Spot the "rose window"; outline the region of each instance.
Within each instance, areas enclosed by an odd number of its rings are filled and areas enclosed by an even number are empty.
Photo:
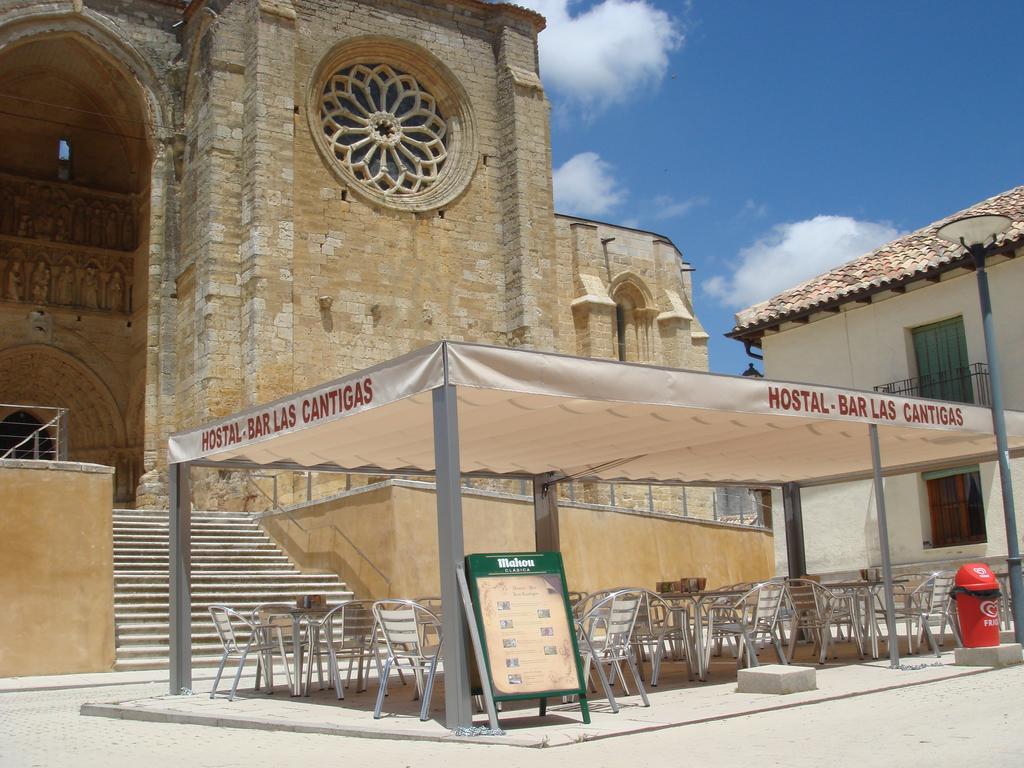
[[[343,166],[359,181],[387,195],[409,195],[424,191],[436,181],[448,157],[447,123],[439,111],[435,98],[423,89],[414,77],[384,64],[367,66],[361,64],[343,68],[329,78],[323,89],[320,108],[321,127],[330,149]]]

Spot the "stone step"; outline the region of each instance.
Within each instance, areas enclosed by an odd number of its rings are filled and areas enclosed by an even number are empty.
[[[295,572],[294,566],[287,562],[277,563],[233,563],[211,562],[209,563],[193,563],[192,574],[222,573],[227,574],[243,572],[274,574],[291,573]],[[150,574],[166,578],[170,575],[167,563],[143,562],[119,562],[114,573],[115,577],[119,575],[125,575]]]
[[[353,594],[334,573],[302,573],[249,514],[193,512],[191,518],[191,562],[193,658],[194,666],[211,666],[219,663],[223,649],[208,612],[211,605],[226,604],[246,616],[259,604],[278,603],[290,606],[304,594],[321,594],[332,604],[352,599]],[[116,670],[168,668],[169,516],[165,510],[118,510],[114,512],[113,529],[115,576],[115,612]]]
[[[306,585],[335,585],[340,583],[336,577],[325,575],[308,575],[292,573],[265,574],[242,572],[232,572],[228,574],[212,573],[192,574],[192,594],[205,590],[252,588],[265,584],[272,588],[306,587]],[[166,589],[168,585],[167,578],[162,579],[146,574],[130,574],[115,578],[115,589],[133,590]],[[223,583],[229,578],[229,583]]]
[[[165,648],[162,656],[141,657],[124,659],[118,659],[114,666],[114,671],[131,671],[162,670],[168,668],[168,652]],[[215,654],[211,653],[194,654],[192,658],[192,668],[208,668],[218,666],[222,657],[221,651]],[[252,668],[245,673],[251,676],[255,667],[247,664]]]
[[[115,618],[119,625],[124,622],[139,623],[160,623],[167,624],[169,620],[169,612],[166,606],[139,605],[135,606],[122,606],[115,608]],[[230,602],[226,605],[244,616],[248,616],[256,606],[268,603],[278,603],[288,606],[295,605],[295,599],[289,600],[278,598],[273,598],[269,600],[250,600]],[[193,602],[191,616],[193,623],[210,620],[209,605],[225,604],[214,601],[210,603],[197,604]],[[332,594],[326,598],[329,605],[334,605],[353,598],[353,594],[349,592],[341,592]]]
[[[241,550],[234,550],[230,552],[213,553],[203,550],[191,553],[192,561],[225,562],[247,560],[254,562],[289,562],[288,557],[282,554],[280,550],[258,550],[254,552],[245,552]],[[121,550],[114,553],[114,562],[129,562],[134,558],[140,560],[167,560],[168,556],[164,553],[127,551]]]
[[[293,602],[303,595],[324,595],[328,603],[347,598],[351,593],[343,589],[341,584],[322,585],[306,586],[301,590],[289,588],[277,589],[266,589],[242,591],[218,589],[200,590],[193,592],[193,604],[208,607],[212,605],[227,605],[231,606],[244,602]],[[114,609],[127,604],[144,605],[149,606],[167,604],[168,594],[166,589],[162,592],[122,592],[114,596]]]
[[[194,547],[199,544],[207,545],[214,544],[221,544],[226,546],[241,545],[252,543],[268,544],[272,547],[277,546],[261,531],[260,534],[236,534],[229,536],[195,536],[190,540]],[[114,534],[114,543],[130,547],[134,545],[141,546],[150,546],[168,548],[168,534]]]

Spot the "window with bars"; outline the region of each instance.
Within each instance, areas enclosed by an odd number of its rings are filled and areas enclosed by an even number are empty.
[[[926,473],[922,476],[926,484],[931,526],[931,547],[945,547],[985,542],[987,538],[985,523],[985,516],[980,474],[977,467],[971,467],[938,472]]]

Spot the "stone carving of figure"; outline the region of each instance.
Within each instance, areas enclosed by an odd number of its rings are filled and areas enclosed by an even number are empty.
[[[117,248],[119,244],[119,231],[117,213],[111,210],[107,213],[105,230],[104,243],[105,247],[112,248]]]
[[[8,272],[6,284],[6,291],[5,295],[8,300],[20,301],[22,297],[22,280],[20,264],[14,261]]]
[[[120,312],[124,310],[123,301],[123,282],[119,273],[114,272],[110,282],[109,290],[110,304],[110,309],[116,312]]]
[[[65,242],[68,238],[71,214],[68,208],[65,206],[60,209],[55,223],[54,238],[57,242]]]
[[[73,304],[73,296],[74,274],[71,265],[65,265],[56,282],[56,302],[63,305],[68,305]]]
[[[31,237],[33,234],[33,226],[31,217],[27,214],[21,214],[17,234],[20,237]]]
[[[51,272],[47,264],[41,262],[34,271],[32,285],[32,297],[34,302],[39,303],[45,303],[49,301]]]
[[[97,268],[89,266],[86,271],[83,283],[82,296],[82,303],[89,308],[98,308],[99,304]]]
[[[91,207],[90,212],[90,219],[89,223],[90,233],[89,243],[94,246],[99,247],[103,247],[103,243],[105,224],[105,216],[102,208],[98,203],[94,203]]]
[[[83,244],[87,241],[87,228],[86,211],[84,205],[78,200],[74,205],[72,219],[72,229],[71,240],[76,243]]]
[[[133,214],[129,211],[123,216],[122,231],[122,249],[129,250],[135,247],[134,219]]]

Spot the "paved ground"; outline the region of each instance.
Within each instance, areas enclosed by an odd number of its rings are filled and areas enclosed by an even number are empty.
[[[1024,666],[973,676],[722,721],[545,750],[470,745],[402,742],[125,721],[79,716],[79,706],[84,702],[114,701],[164,693],[164,683],[0,693],[0,766],[15,768],[38,766],[131,766],[137,768],[212,766],[281,766],[349,763],[365,765],[466,767],[489,763],[512,767],[665,765],[696,766],[799,766],[896,764],[902,766],[1021,766],[1024,761]]]

